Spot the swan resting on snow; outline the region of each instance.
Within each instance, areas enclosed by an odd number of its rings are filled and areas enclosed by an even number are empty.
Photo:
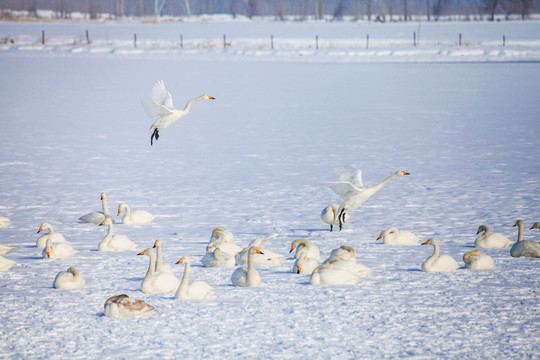
[[[378,240],[382,238],[384,244],[395,245],[417,245],[419,240],[418,236],[409,231],[405,230],[399,230],[395,227],[390,227],[380,233],[377,239]]]
[[[61,258],[72,257],[76,251],[69,243],[65,242],[54,242],[49,238],[46,243],[46,245],[42,252],[43,258]]]
[[[523,240],[523,220],[517,220],[514,226],[518,226],[518,238],[516,243],[511,247],[510,253],[512,257],[531,257],[540,258],[540,243],[532,241]],[[531,229],[535,228],[534,224]]]
[[[15,247],[2,243],[0,243],[0,254],[5,254],[13,250]]]
[[[137,246],[134,242],[130,240],[127,236],[123,235],[113,235],[113,224],[112,219],[107,218],[101,222],[98,226],[108,225],[108,231],[105,237],[100,242],[98,245],[98,251],[113,251],[134,250]]]
[[[224,251],[218,247],[211,251],[206,253],[201,260],[202,264],[206,267],[221,267],[230,268],[235,267],[236,261],[234,256]]]
[[[129,298],[129,296],[124,294],[119,295],[108,298],[104,305],[104,314],[109,317],[115,317],[113,318],[121,317],[142,316],[146,316],[151,315],[155,313],[154,307],[146,303],[142,300]]]
[[[101,193],[102,208],[102,212],[92,212],[82,216],[78,219],[82,222],[87,223],[101,224],[99,223],[103,222],[106,218],[110,218],[114,224],[114,219],[109,212],[105,193]]]
[[[360,277],[364,277],[370,275],[373,270],[364,265],[358,262],[354,259],[344,259],[339,256],[334,256],[325,260],[324,264],[331,264],[337,269],[341,269],[346,271],[356,276]]]
[[[175,294],[175,298],[185,300],[200,300],[208,298],[215,294],[215,289],[203,281],[199,281],[189,282],[190,270],[191,267],[190,258],[184,255],[176,264],[184,263],[185,265],[183,276],[180,284]]]
[[[294,257],[297,259],[300,257],[300,253],[304,251],[306,252],[307,257],[318,261],[321,257],[319,248],[315,245],[311,244],[308,240],[304,239],[295,239],[291,244],[289,254],[296,248],[296,252]]]
[[[485,225],[480,225],[477,230],[477,234],[484,233],[475,240],[475,247],[480,248],[505,248],[509,247],[512,243],[507,237],[502,234],[498,233],[491,233],[489,227]]]
[[[141,225],[148,224],[152,222],[155,216],[145,210],[131,210],[127,204],[123,203],[118,206],[118,215],[120,215],[125,208],[126,211],[122,219],[122,224]]]
[[[38,234],[46,229],[50,230],[49,231],[48,233],[41,236],[40,236],[36,242],[36,246],[39,248],[45,248],[47,240],[47,239],[51,239],[53,242],[58,243],[65,243],[67,242],[63,235],[55,232],[53,226],[46,222],[45,222],[40,225],[40,227],[38,230]]]
[[[11,220],[7,218],[3,217],[0,217],[0,228],[5,228],[7,227],[11,224]]]
[[[466,268],[477,270],[480,269],[490,269],[494,268],[494,263],[492,258],[488,255],[483,253],[479,250],[474,250],[468,252],[463,255],[463,259]]]
[[[262,283],[259,275],[255,268],[253,258],[255,254],[263,254],[260,250],[253,246],[250,246],[248,254],[247,269],[243,267],[238,267],[233,273],[231,277],[231,281],[234,286],[245,287],[252,287],[260,286]]]
[[[387,182],[396,177],[411,174],[402,170],[397,171],[379,183],[371,187],[364,187],[361,178],[361,170],[352,167],[342,166],[335,169],[340,176],[339,181],[323,183],[340,196],[344,199],[336,213],[337,217],[335,220],[338,224],[341,231],[346,218],[347,214],[361,205],[370,197],[382,188]]]
[[[309,280],[310,284],[315,285],[356,285],[361,282],[359,277],[343,269],[338,268],[332,264],[326,263],[328,264],[323,264],[314,269]]]
[[[7,271],[16,264],[16,262],[10,259],[8,259],[2,256],[0,256],[0,271]]]
[[[253,257],[254,264],[259,265],[277,265],[287,258],[283,255],[279,254],[270,250],[266,249],[266,247],[270,241],[276,237],[276,235],[271,235],[265,238],[259,238],[254,240],[245,248],[239,252],[235,255],[236,265],[242,265],[246,264],[248,260],[250,247],[255,247],[265,253],[256,253]]]
[[[149,258],[149,265],[146,276],[141,284],[141,289],[143,293],[148,294],[162,292],[173,292],[177,290],[180,284],[180,280],[174,274],[165,272],[155,272],[155,254],[153,248],[148,248],[137,255],[147,255]]]
[[[302,274],[311,274],[315,268],[317,268],[319,265],[317,261],[308,257],[307,252],[303,251],[302,253],[301,251],[299,258],[296,259],[293,265],[292,270],[293,273]]]
[[[62,271],[57,274],[55,279],[53,283],[53,287],[57,289],[73,289],[84,288],[86,285],[86,283],[79,271],[72,267],[68,267],[67,271]]]
[[[224,252],[233,256],[242,251],[241,247],[234,243],[234,237],[232,233],[224,228],[215,228],[212,232],[210,240],[206,248],[207,253],[212,252],[217,248],[219,248]]]
[[[452,272],[458,269],[459,265],[451,256],[445,255],[439,256],[439,246],[437,242],[434,238],[427,239],[422,245],[431,245],[435,248],[432,256],[425,260],[422,265],[422,271],[427,272]]]
[[[183,109],[176,109],[173,104],[172,96],[166,89],[162,79],[153,85],[151,97],[142,100],[141,104],[150,118],[158,117],[151,126],[148,133],[151,134],[151,145],[153,145],[153,139],[158,140],[159,136],[159,130],[163,129],[171,125],[181,118],[188,114],[193,103],[206,99],[216,99],[208,94],[204,94],[198,97],[189,100]]]

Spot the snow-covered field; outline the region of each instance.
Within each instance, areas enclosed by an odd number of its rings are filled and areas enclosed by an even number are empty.
[[[525,221],[525,240],[539,240],[540,232],[528,228],[540,218],[540,127],[540,22],[397,24],[226,22],[167,24],[29,24],[0,22],[0,58],[0,216],[12,219],[12,225],[0,231],[0,241],[17,247],[4,256],[19,263],[0,277],[0,359],[125,358],[321,358],[540,358],[539,259],[509,257],[509,250],[485,249],[494,258],[496,269],[476,271],[460,268],[456,273],[423,273],[419,267],[432,252],[432,246],[391,246],[375,241],[380,231],[392,225],[415,232],[423,241],[433,236],[441,244],[441,252],[457,259],[473,248],[476,230],[481,223],[516,240],[515,220]],[[264,285],[258,288],[235,288],[229,282],[233,269],[202,267],[199,261],[214,227],[227,227],[242,246],[259,237],[278,234],[268,248],[286,255],[293,240],[304,237],[321,248],[323,258],[343,243],[355,247],[358,260],[374,271],[357,286],[309,286],[309,276],[291,273],[292,257],[277,266],[257,267]],[[135,254],[152,245],[156,238],[163,242],[165,262],[173,263],[185,255],[192,257],[192,280],[205,280],[217,290],[214,298],[202,301],[175,301],[173,293],[143,294],[140,287],[149,259]],[[319,217],[322,208],[340,199],[320,183],[337,180],[333,167],[352,164],[363,170],[363,182],[370,187],[401,168],[412,174],[392,180],[352,214],[343,231],[331,233]],[[100,192],[107,192],[111,213],[121,202],[159,215],[150,226],[115,225],[115,233],[127,235],[139,249],[117,253],[96,251],[107,229],[77,222],[81,215],[101,209]],[[217,100],[194,103],[189,116],[163,131],[152,148],[147,130],[151,123],[138,102],[162,78],[179,108],[190,98],[209,92]],[[73,258],[43,259],[35,244],[39,225],[47,220],[78,250]],[[150,317],[116,319],[103,316],[105,299],[123,293],[149,302],[158,312]],[[51,287],[57,273],[72,266],[80,270],[88,286],[79,290],[57,290]],[[412,46],[412,33],[420,29],[420,46]],[[87,28],[93,43],[82,44]],[[365,49],[365,34],[370,33],[370,49]],[[222,49],[223,33],[232,44]],[[46,45],[40,45],[42,29],[47,35]],[[269,49],[270,34],[274,36],[275,49]],[[139,38],[136,50],[133,46],[133,33]],[[319,51],[314,46],[315,34],[319,36]],[[173,265],[179,276],[184,265]],[[464,44],[456,45],[459,32]],[[185,47],[178,45],[182,33]]]

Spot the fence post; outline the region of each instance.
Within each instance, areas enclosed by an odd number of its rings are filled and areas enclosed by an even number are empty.
[[[135,32],[134,35],[134,48],[137,48],[137,36]]]
[[[87,44],[90,44],[89,35],[89,33],[87,29],[86,32],[86,40]]]
[[[271,48],[273,51],[274,47],[273,34],[272,36],[271,34]]]
[[[41,40],[43,46],[45,43],[45,32],[46,31],[42,30],[42,38]]]
[[[318,35],[316,35],[316,49],[318,50],[319,49],[318,40]]]
[[[366,37],[366,49],[370,48],[369,47],[369,34],[367,34]]]
[[[462,44],[462,35],[463,34],[459,33],[459,46],[463,45]]]
[[[416,32],[413,32],[413,44],[415,48],[417,44],[416,41]]]
[[[503,37],[503,41],[502,46],[504,47],[506,42],[506,38],[504,34]]]
[[[183,48],[183,34],[181,34],[180,37],[180,48]]]

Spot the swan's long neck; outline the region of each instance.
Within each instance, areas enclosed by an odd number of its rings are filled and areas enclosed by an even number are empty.
[[[103,240],[99,243],[98,248],[100,250],[105,246],[107,246],[110,242],[113,236],[113,227],[112,223],[108,222],[107,221],[108,229],[107,233]]]
[[[251,248],[248,254],[248,265],[247,276],[247,280],[250,284],[254,282],[256,277],[256,271],[253,258],[255,253]]]
[[[188,259],[184,259],[185,266],[183,276],[180,284],[176,292],[177,296],[187,291],[189,283],[190,269],[190,260]]]
[[[388,182],[395,177],[399,176],[395,173],[373,186],[366,189],[370,194],[370,196],[377,192],[379,190]]]
[[[518,222],[518,237],[517,241],[520,242],[518,241],[523,241],[523,222]]]
[[[52,241],[50,237],[49,237],[46,242],[46,246],[45,249],[47,253],[51,253],[52,251]]]
[[[156,247],[156,270],[157,272],[161,272],[163,267],[162,256],[161,245],[160,245]]]
[[[148,280],[153,278],[155,271],[155,262],[154,255],[153,251],[149,253],[148,254],[149,258],[150,258],[148,270],[145,277],[145,280]]]
[[[431,262],[429,263],[433,262],[439,258],[439,256],[440,252],[438,243],[434,242],[432,244],[434,248],[433,254],[432,255],[427,261]]]
[[[189,112],[192,105],[195,102],[203,99],[203,97],[201,96],[194,98],[190,100],[187,102],[183,111],[186,113],[188,113]]]
[[[45,227],[49,230],[48,235],[50,239],[54,233],[54,231],[53,227],[49,225],[50,226]]]
[[[109,212],[107,202],[106,197],[105,195],[102,199],[102,207],[103,213],[106,217],[110,217],[111,216]]]

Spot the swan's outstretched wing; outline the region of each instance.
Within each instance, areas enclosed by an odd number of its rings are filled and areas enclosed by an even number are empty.
[[[339,176],[340,182],[349,182],[358,188],[363,188],[364,186],[362,182],[362,171],[353,167],[349,166],[337,166],[334,170]]]
[[[353,184],[349,182],[326,182],[328,183],[323,183],[323,185],[327,186],[333,191],[340,196],[344,198],[352,194],[355,194],[363,191],[363,189],[357,187]]]
[[[152,91],[151,97],[143,99],[141,101],[142,106],[150,117],[154,117],[162,115],[170,114],[174,109],[174,107],[171,94],[167,91],[162,80],[160,80],[153,86]]]
[[[270,242],[272,240],[276,238],[278,236],[275,234],[273,234],[265,238],[259,238],[252,241],[249,246],[254,246],[260,249],[264,249]]]

